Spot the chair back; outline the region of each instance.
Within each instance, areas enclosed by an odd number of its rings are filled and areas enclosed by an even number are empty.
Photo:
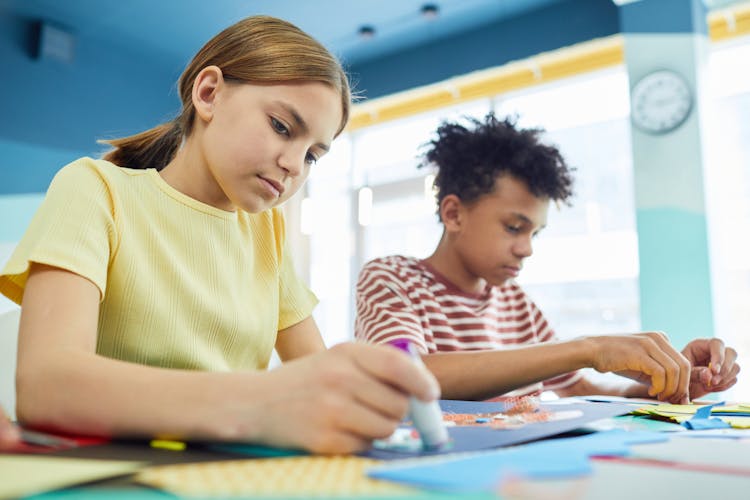
[[[20,314],[20,308],[16,308],[0,313],[0,404],[11,419],[15,420],[15,382],[16,360]]]

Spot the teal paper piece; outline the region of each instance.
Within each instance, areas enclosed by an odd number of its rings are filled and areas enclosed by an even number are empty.
[[[70,488],[24,497],[23,500],[174,500],[176,496],[159,490],[140,488],[126,489],[90,488]]]
[[[269,458],[306,455],[308,454],[301,450],[267,447],[268,446],[246,444],[234,443],[228,443],[226,444],[213,444],[207,447],[213,450],[224,452],[234,453],[240,455],[246,455],[257,458]]]

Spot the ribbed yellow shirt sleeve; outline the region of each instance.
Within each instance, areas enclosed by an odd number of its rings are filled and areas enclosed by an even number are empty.
[[[18,304],[21,303],[31,261],[67,270],[87,278],[97,286],[103,296],[106,289],[109,258],[118,244],[114,227],[112,200],[104,182],[95,169],[82,159],[58,171],[52,182],[44,200],[31,222],[29,228],[0,275],[0,292]]]

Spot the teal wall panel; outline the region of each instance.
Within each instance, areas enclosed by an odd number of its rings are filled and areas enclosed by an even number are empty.
[[[44,198],[44,193],[36,193],[34,194],[0,195],[0,243],[13,243],[19,241],[26,230],[32,218]]]
[[[676,346],[681,348],[692,338],[713,336],[714,326],[712,309],[706,227],[705,215],[672,208],[637,209],[637,221],[639,234],[640,274],[641,314],[643,331],[659,330],[665,331]]]

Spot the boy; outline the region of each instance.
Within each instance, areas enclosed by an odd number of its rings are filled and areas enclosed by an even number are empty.
[[[732,387],[739,371],[734,349],[726,348],[720,339],[698,339],[689,343],[681,353],[676,351],[661,332],[585,337],[560,343],[540,311],[514,280],[532,251],[532,239],[545,227],[550,201],[566,202],[572,194],[572,174],[557,148],[539,142],[540,129],[519,129],[512,119],[499,120],[491,113],[482,120],[470,120],[468,127],[458,123],[444,123],[437,129],[437,138],[428,143],[422,165],[436,165],[437,211],[445,230],[435,252],[424,260],[400,256],[380,258],[367,263],[360,274],[357,290],[356,337],[375,343],[384,343],[397,339],[410,339],[424,355],[423,359],[441,384],[443,397],[451,399],[485,399],[500,396],[532,395],[548,389],[562,396],[604,394],[632,397],[652,397],[676,403]],[[615,372],[636,382],[606,385],[587,379],[578,369],[587,367],[603,372]]]

